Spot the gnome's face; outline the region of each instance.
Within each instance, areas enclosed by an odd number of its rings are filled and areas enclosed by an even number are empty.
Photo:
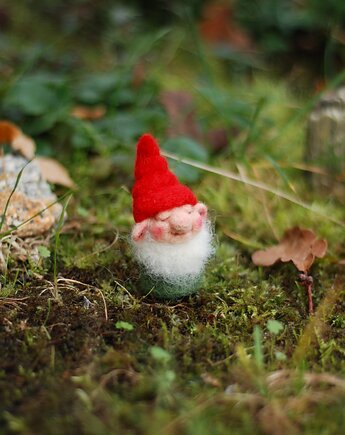
[[[178,285],[186,285],[199,277],[207,261],[214,252],[212,229],[207,219],[207,209],[204,204],[198,203],[194,206],[185,205],[162,212],[135,225],[132,232],[132,242],[135,255],[140,264],[144,265],[151,276],[160,276],[164,281]]]
[[[135,225],[132,232],[132,237],[135,242],[150,238],[152,240],[162,243],[170,243],[175,244],[182,243],[190,239],[200,231],[203,227],[207,217],[207,208],[203,203],[198,203],[193,206],[188,204],[161,212],[152,217],[145,220]]]

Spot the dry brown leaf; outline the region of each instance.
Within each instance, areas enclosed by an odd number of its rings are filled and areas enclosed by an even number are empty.
[[[263,250],[256,251],[252,256],[252,260],[256,266],[270,266],[279,261],[286,262],[292,261],[298,270],[305,273],[309,270],[316,257],[322,258],[326,253],[327,249],[327,241],[323,239],[317,239],[317,237],[313,231],[306,229],[302,229],[298,227],[294,227],[285,232],[283,238],[279,244]]]
[[[36,147],[34,140],[27,136],[14,124],[10,122],[6,121],[0,121],[0,144],[6,144],[10,145],[13,150],[18,152],[22,154],[26,159],[31,160],[34,156]]]
[[[11,146],[13,150],[21,153],[26,159],[30,160],[34,158],[36,146],[34,141],[29,137],[23,134],[17,136],[11,144]]]
[[[201,35],[203,39],[209,42],[219,44],[228,44],[240,50],[248,50],[253,48],[253,43],[247,34],[234,22],[232,6],[215,1],[211,3],[206,4],[203,13],[203,19],[199,26]]]
[[[106,107],[102,105],[95,106],[91,107],[79,105],[74,107],[71,113],[74,117],[79,119],[86,120],[96,120],[102,118],[106,113]]]
[[[67,171],[60,163],[55,160],[51,158],[43,157],[37,157],[36,160],[40,168],[43,179],[53,184],[57,184],[65,186],[71,188],[75,187],[74,183]]]
[[[169,119],[169,127],[167,133],[168,137],[185,136],[193,138],[199,142],[202,138],[201,131],[195,117],[195,113],[193,99],[192,95],[183,91],[165,91],[160,95],[160,100],[168,115]]]

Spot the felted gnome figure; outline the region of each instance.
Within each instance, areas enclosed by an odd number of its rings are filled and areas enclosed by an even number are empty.
[[[134,249],[134,254],[141,268],[141,278],[140,285],[142,291],[149,292],[160,298],[174,299],[196,292],[206,263],[214,251],[212,240],[212,229],[207,217],[207,207],[198,201],[193,192],[186,186],[180,183],[175,175],[169,170],[167,162],[160,152],[159,147],[154,138],[148,134],[144,134],[140,139],[137,145],[137,153],[135,167],[135,182],[132,193],[133,199],[133,212],[135,223],[132,232],[132,242]]]

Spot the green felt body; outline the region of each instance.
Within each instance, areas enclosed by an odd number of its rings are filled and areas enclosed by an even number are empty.
[[[163,279],[162,277],[149,275],[145,269],[142,268],[139,283],[139,288],[141,293],[148,294],[148,293],[154,296],[159,299],[168,299],[172,300],[187,296],[197,292],[201,285],[202,281],[202,273],[196,278],[191,280],[187,280],[182,284],[170,283]]]

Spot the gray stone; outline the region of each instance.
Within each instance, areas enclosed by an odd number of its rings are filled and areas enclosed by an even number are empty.
[[[311,164],[318,166],[333,176],[340,174],[345,170],[345,86],[334,91],[325,94],[311,113],[309,117],[307,131],[306,161]],[[319,178],[313,177],[314,182]]]
[[[56,203],[52,205],[57,199],[56,195],[52,192],[48,183],[42,179],[40,168],[35,161],[29,163],[25,158],[9,154],[0,158],[0,218],[6,207],[7,201],[11,194],[13,195],[7,207],[6,214],[1,231],[2,233],[13,229],[18,237],[33,237],[48,232],[55,224],[60,216],[62,209],[61,204]],[[19,174],[22,168],[24,169],[19,179]],[[12,192],[15,186],[15,192]]]
[[[15,156],[10,154],[0,158],[0,191],[9,190],[13,189],[17,180],[20,170],[26,165],[19,180],[18,186],[16,188],[16,192],[21,192],[27,197],[31,199],[45,200],[52,201],[56,200],[56,195],[52,192],[48,183],[44,180],[42,178],[40,169],[38,165],[34,160],[29,163],[26,159],[20,156]]]

